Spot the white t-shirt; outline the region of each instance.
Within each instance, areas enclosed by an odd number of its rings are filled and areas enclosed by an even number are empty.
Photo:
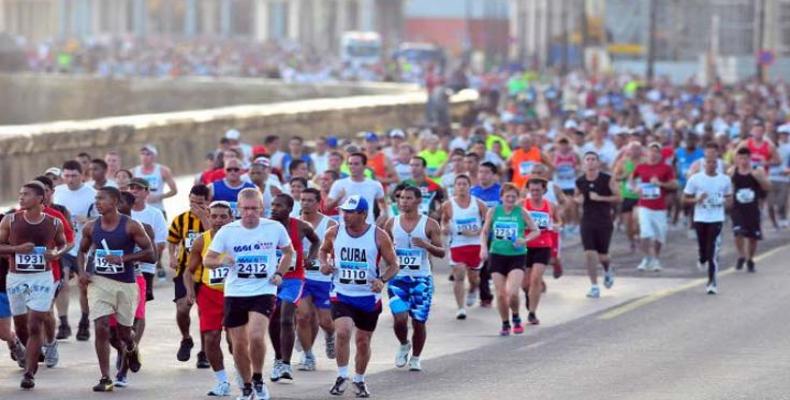
[[[313,162],[317,175],[323,174],[328,168],[328,161],[329,153],[325,152],[322,156],[316,153],[312,153],[310,156]]]
[[[235,259],[234,265],[230,266],[225,282],[224,291],[226,297],[249,297],[263,295],[273,295],[277,293],[277,287],[270,283],[271,278],[277,270],[278,265],[276,251],[290,245],[291,241],[285,228],[281,223],[269,219],[261,218],[258,226],[252,229],[245,228],[240,221],[236,221],[222,227],[214,237],[208,249],[219,254],[223,253]]]
[[[362,196],[368,203],[369,208],[366,221],[370,224],[375,224],[375,219],[373,213],[373,208],[376,200],[383,198],[385,195],[383,188],[380,182],[366,178],[361,182],[352,181],[352,177],[347,177],[334,182],[329,192],[329,197],[333,199],[337,199],[342,191],[345,193],[338,204],[342,204],[350,196],[356,194]]]
[[[468,150],[469,146],[469,141],[468,139],[461,136],[456,136],[449,144],[449,151],[451,152],[455,150],[456,149],[460,149],[466,152]]]
[[[606,165],[607,168],[612,168],[613,164],[617,157],[618,151],[614,143],[608,140],[605,140],[600,148],[596,147],[594,142],[589,142],[584,145],[581,152],[583,154],[589,152],[594,152],[598,155],[601,162]]]
[[[702,222],[706,223],[717,222],[723,222],[725,219],[725,197],[732,195],[733,190],[731,180],[727,175],[718,173],[714,176],[709,176],[704,171],[691,176],[688,181],[684,190],[684,194],[697,197],[703,193],[706,193],[707,197],[704,202],[695,204],[694,213],[694,222]]]
[[[89,210],[95,201],[96,191],[91,187],[84,184],[77,190],[70,190],[67,185],[63,184],[55,187],[53,198],[53,203],[61,205],[67,209],[71,215],[71,224],[75,234],[75,243],[79,243],[83,226],[84,225],[77,222],[77,217],[86,218]],[[76,256],[78,251],[78,244],[69,251],[68,255]]]
[[[144,209],[140,211],[132,210],[131,215],[133,219],[143,224],[147,224],[151,226],[154,233],[153,244],[154,246],[165,243],[168,235],[168,228],[167,223],[161,210],[155,207],[148,205],[146,205]],[[139,263],[139,268],[141,272],[150,273],[154,273],[156,270],[156,264],[146,263]]]

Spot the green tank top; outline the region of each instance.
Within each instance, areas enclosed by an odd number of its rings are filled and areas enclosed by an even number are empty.
[[[629,181],[630,180],[626,179],[620,182],[620,188],[622,197],[628,199],[639,199],[639,195],[632,190],[629,185]],[[625,159],[623,167],[627,177],[630,177],[634,170],[636,165],[631,159]]]
[[[491,252],[493,254],[511,256],[522,255],[526,254],[527,250],[525,246],[515,248],[514,243],[516,239],[523,239],[525,236],[526,223],[523,217],[521,207],[515,207],[510,213],[506,213],[502,205],[498,205],[494,211],[491,229],[492,233]]]

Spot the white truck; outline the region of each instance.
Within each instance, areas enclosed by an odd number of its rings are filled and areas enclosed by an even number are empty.
[[[381,36],[375,32],[350,31],[345,33],[341,36],[340,55],[340,59],[348,68],[343,72],[353,78],[367,78],[374,65],[379,64],[382,60],[382,41]]]

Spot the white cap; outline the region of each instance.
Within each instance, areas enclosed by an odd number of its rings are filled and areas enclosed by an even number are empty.
[[[226,139],[233,140],[239,140],[240,138],[240,133],[238,130],[234,129],[230,129],[225,132],[224,136]]]
[[[790,133],[790,123],[785,123],[777,128],[777,132],[780,133]]]
[[[597,114],[594,110],[590,109],[588,109],[583,112],[583,116],[585,119],[588,118],[592,118],[597,116]]]
[[[154,155],[158,155],[158,151],[156,147],[152,144],[148,143],[150,144],[145,144],[141,149],[141,151],[145,150],[153,154]]]
[[[405,138],[406,136],[404,131],[400,129],[394,129],[389,132],[389,136],[392,138],[397,137],[401,138]]]
[[[578,127],[578,125],[576,121],[572,119],[568,119],[570,120],[566,120],[564,124],[564,129],[577,129]]]
[[[48,169],[47,169],[44,174],[52,174],[59,177],[61,176],[61,169],[57,167],[52,167]]]

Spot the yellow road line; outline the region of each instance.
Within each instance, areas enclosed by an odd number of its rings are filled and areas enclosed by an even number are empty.
[[[699,278],[674,288],[662,290],[614,308],[599,316],[598,320],[609,320],[617,317],[641,307],[655,302],[661,299],[679,292],[687,290],[707,283],[707,278]],[[765,253],[759,255],[754,258],[755,261],[760,261],[767,258],[776,253],[785,249],[790,248],[790,245],[785,245],[773,249]],[[735,273],[735,268],[730,268],[718,274],[718,278]]]

